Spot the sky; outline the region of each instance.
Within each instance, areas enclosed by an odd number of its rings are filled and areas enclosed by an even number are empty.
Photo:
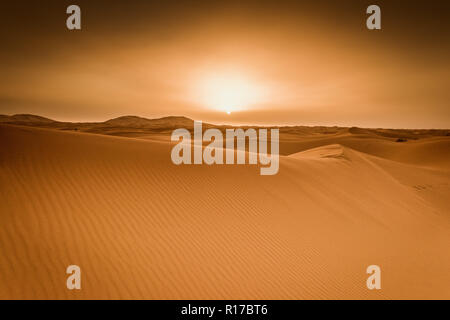
[[[250,1],[169,1],[108,1],[90,0],[30,1],[17,0],[0,2],[0,38],[2,42],[0,53],[0,114],[30,113],[64,121],[101,121],[124,115],[134,115],[151,118],[175,115],[216,123],[268,125],[326,125],[397,128],[450,128],[450,20],[448,16],[450,1],[347,0],[343,1]],[[69,31],[66,27],[66,7],[72,4],[80,5],[82,30]],[[376,3],[381,9],[381,30],[367,30],[366,25],[366,7]]]

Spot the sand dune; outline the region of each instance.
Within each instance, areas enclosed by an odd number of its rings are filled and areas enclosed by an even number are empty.
[[[257,166],[174,166],[170,158],[171,144],[162,139],[146,140],[0,124],[0,186],[1,220],[0,239],[0,298],[65,298],[228,299],[425,298],[450,299],[450,222],[450,202],[449,137],[435,137],[402,143],[361,133],[342,132],[298,139],[286,134],[280,140],[287,156],[281,156],[279,174],[272,176],[260,176]],[[82,291],[67,291],[65,268],[75,263],[82,268]],[[382,290],[369,291],[366,287],[366,266],[377,263],[382,269]]]

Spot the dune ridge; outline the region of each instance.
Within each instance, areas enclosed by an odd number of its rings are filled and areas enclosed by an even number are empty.
[[[280,170],[276,176],[260,176],[258,167],[249,165],[229,166],[175,166],[170,161],[170,142],[107,136],[0,124],[0,182],[3,191],[0,195],[2,211],[0,235],[0,298],[59,299],[113,298],[118,299],[359,299],[450,298],[450,259],[448,248],[450,237],[448,152],[435,152],[448,146],[447,139],[423,140],[394,156],[383,157],[394,142],[357,140],[354,136],[323,138],[322,146],[312,147],[318,141],[296,142],[296,151],[280,158]],[[75,263],[82,268],[82,291],[68,291],[65,286],[65,267]],[[366,266],[377,263],[382,269],[382,290],[372,292],[366,288]]]

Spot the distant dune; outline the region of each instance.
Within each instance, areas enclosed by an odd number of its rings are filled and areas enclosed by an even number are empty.
[[[35,115],[28,114],[0,115],[0,123],[67,130],[102,134],[144,138],[148,135],[152,135],[157,133],[170,134],[175,128],[185,128],[193,130],[194,120],[183,116],[169,116],[155,119],[151,119],[135,116],[123,116],[102,122],[63,122],[50,119]],[[411,140],[440,136],[450,137],[450,129],[368,129],[353,127],[349,128],[345,127],[303,126],[281,126],[279,131],[287,137],[293,135],[295,140],[298,136],[310,136],[315,137],[325,135],[332,136],[347,133],[355,135],[362,135],[373,136],[394,141],[398,139]],[[227,128],[236,128],[229,125],[219,125],[204,122],[202,127],[207,128],[215,127],[224,130]],[[247,126],[241,126],[243,129]],[[258,126],[251,126],[254,128]]]
[[[134,116],[123,116],[102,122],[84,122],[80,123],[70,122],[62,122],[34,115],[26,114],[11,115],[13,116],[0,115],[0,123],[9,124],[48,128],[96,133],[111,135],[122,135],[126,136],[132,134],[138,136],[145,133],[168,132],[176,128],[184,127],[193,128],[193,120],[182,116],[172,116],[156,119],[150,119]]]
[[[65,124],[47,119],[14,116],[15,120],[1,118],[0,139],[1,228],[0,235],[0,298],[48,299],[98,299],[348,299],[450,299],[450,138],[445,130],[401,130],[307,127],[282,128],[280,139],[282,154],[279,173],[273,176],[260,176],[257,166],[243,165],[235,166],[219,165],[175,166],[170,159],[171,142],[162,137],[171,127],[189,124],[192,120],[181,117],[154,120],[132,117],[124,117],[97,124]],[[71,264],[80,265],[82,272],[82,291],[67,291],[65,268]],[[366,286],[366,268],[373,263],[382,268],[382,289],[370,291]],[[87,132],[114,134],[127,131],[132,138],[92,134]],[[406,142],[395,141],[406,135]]]

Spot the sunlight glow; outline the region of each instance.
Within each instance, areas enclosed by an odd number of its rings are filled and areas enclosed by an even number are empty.
[[[240,76],[230,75],[224,75],[220,76],[213,76],[205,77],[201,82],[199,86],[200,95],[199,98],[202,105],[209,109],[225,112],[229,115],[232,112],[246,110],[256,103],[262,102],[264,90],[260,87],[246,79]]]

